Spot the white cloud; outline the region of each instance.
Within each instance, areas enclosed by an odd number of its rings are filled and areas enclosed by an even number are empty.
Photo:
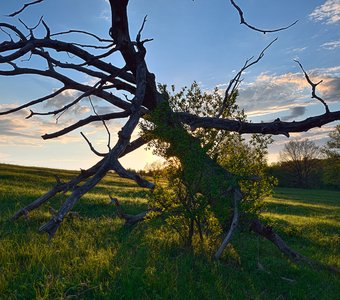
[[[321,45],[322,48],[329,50],[334,50],[340,47],[340,40],[336,40],[338,41],[333,41],[327,42]]]
[[[308,48],[306,47],[300,47],[296,48],[292,48],[288,49],[288,51],[286,52],[291,53],[300,53],[306,50]]]
[[[327,1],[323,4],[315,8],[314,11],[308,16],[313,20],[322,22],[326,24],[334,24],[340,21],[340,0],[325,0]]]

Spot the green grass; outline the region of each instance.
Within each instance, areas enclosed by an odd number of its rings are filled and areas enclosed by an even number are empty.
[[[97,188],[83,198],[74,209],[79,212],[83,219],[66,219],[51,242],[47,242],[47,236],[38,233],[38,227],[50,218],[49,207],[59,207],[64,197],[58,197],[30,214],[30,220],[20,219],[15,223],[8,220],[16,210],[32,201],[53,186],[55,180],[53,174],[57,174],[65,180],[76,173],[67,171],[0,165],[0,299],[199,299],[340,299],[340,276],[325,271],[292,264],[269,242],[247,231],[237,232],[221,261],[217,263],[201,251],[193,252],[180,246],[177,238],[161,230],[157,220],[139,224],[133,227],[126,227],[121,220],[114,216],[114,207],[109,205],[108,193],[118,197],[128,212],[138,212],[144,210],[147,193],[132,183],[112,175],[108,176]],[[277,188],[273,197],[267,199],[269,209],[264,215],[271,218],[272,222],[289,245],[303,254],[322,263],[340,267],[340,192]]]

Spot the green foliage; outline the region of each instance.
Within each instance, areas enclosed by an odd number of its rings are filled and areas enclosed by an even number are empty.
[[[238,175],[242,178],[248,178],[250,175],[258,177],[256,181],[248,180],[240,180],[239,184],[244,195],[242,202],[243,221],[251,219],[259,215],[259,214],[264,208],[264,198],[271,195],[274,186],[277,185],[277,179],[273,176],[267,176],[267,162],[266,157],[268,144],[272,143],[271,137],[265,137],[261,135],[254,134],[248,142],[239,134],[233,134],[235,135],[230,135],[226,142],[220,145],[221,149],[218,161],[221,165],[233,173]]]
[[[151,196],[148,203],[150,207],[154,208],[158,212],[152,212],[151,216],[160,215],[165,220],[166,226],[178,234],[184,245],[191,247],[198,242],[210,252],[215,250],[214,246],[222,231],[218,221],[211,210],[209,202],[204,195],[198,192],[193,187],[189,190],[188,186],[184,180],[185,176],[181,167],[177,159],[173,158],[169,160],[169,164],[164,167],[161,180],[166,180],[160,183],[155,177],[156,187]]]
[[[207,207],[211,207],[215,215],[223,226],[228,226],[231,210],[226,191],[234,186],[240,184],[245,196],[242,202],[242,216],[244,220],[251,219],[261,211],[264,197],[270,194],[276,180],[265,175],[267,147],[272,141],[271,137],[267,137],[257,134],[250,137],[247,142],[241,135],[220,130],[212,129],[197,129],[193,131],[190,127],[180,123],[172,112],[186,112],[205,117],[210,117],[216,115],[223,103],[225,107],[221,116],[225,118],[233,118],[239,120],[245,120],[245,113],[236,105],[237,92],[233,93],[227,100],[223,98],[220,91],[216,88],[212,93],[203,92],[195,81],[189,88],[185,87],[176,93],[173,86],[170,92],[165,85],[160,85],[159,88],[167,102],[162,104],[148,116],[147,121],[142,124],[143,133],[150,141],[149,145],[153,148],[155,153],[165,158],[169,162],[164,174],[168,181],[167,189],[161,189],[156,192],[153,198],[153,206],[168,204],[162,209],[171,215],[172,224],[177,219],[177,225],[182,222],[186,233],[190,241],[193,232],[191,224],[197,224],[198,229],[210,226],[206,223],[199,224],[198,220],[205,220],[204,213],[208,214]],[[230,179],[218,174],[221,170],[221,166],[230,173]],[[191,202],[190,217],[185,214],[188,209],[188,198]],[[249,180],[249,177],[256,177],[261,179],[255,181]],[[213,159],[213,163],[209,163],[210,159]],[[178,216],[180,210],[182,215]]]

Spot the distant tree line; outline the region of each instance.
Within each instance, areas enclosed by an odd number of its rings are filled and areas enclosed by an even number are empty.
[[[280,161],[268,168],[268,174],[277,178],[279,186],[286,187],[317,188],[340,189],[340,125],[337,125],[334,131],[329,134],[330,139],[324,147],[318,147],[314,142],[307,139],[301,141],[293,140],[286,144],[283,150],[280,154]]]

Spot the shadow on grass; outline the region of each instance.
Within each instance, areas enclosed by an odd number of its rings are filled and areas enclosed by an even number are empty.
[[[286,203],[282,201],[282,203],[281,204],[277,201],[273,202],[266,202],[266,208],[270,211],[272,211],[276,213],[288,213],[293,215],[308,216],[322,216],[327,215],[335,210],[338,210],[339,208],[335,206],[329,205],[319,205],[319,206],[311,204],[308,204],[308,202],[294,202],[294,204]]]

